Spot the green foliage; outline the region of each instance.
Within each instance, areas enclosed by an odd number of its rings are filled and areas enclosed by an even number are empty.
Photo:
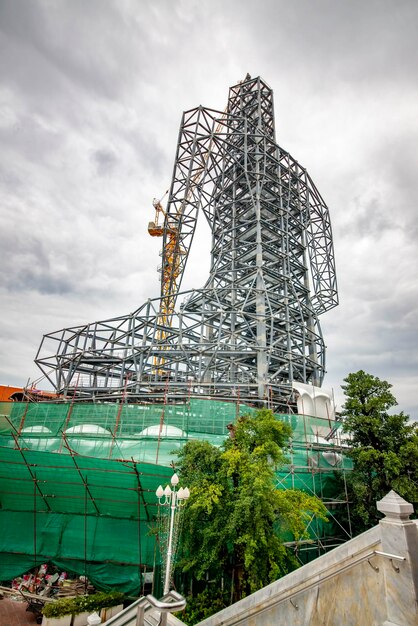
[[[402,413],[390,415],[387,411],[398,403],[390,390],[392,385],[360,370],[347,376],[344,380],[346,384],[342,386],[346,396],[346,401],[343,407],[344,431],[350,433],[352,449],[349,453],[353,461],[353,472],[347,478],[349,499],[351,503],[350,512],[354,535],[376,524],[380,518],[376,508],[376,501],[381,499],[392,489],[411,502],[418,502],[418,436],[417,425],[409,422],[409,416]]]
[[[62,617],[69,614],[75,614],[76,606],[74,602],[75,598],[63,598],[55,602],[47,603],[43,608],[42,612],[45,617],[52,618],[57,618]]]
[[[180,452],[180,470],[183,481],[190,487],[191,496],[184,513],[183,528],[183,553],[180,567],[198,580],[203,580],[208,574],[220,583],[222,578],[232,581],[234,598],[238,599],[273,581],[297,567],[296,560],[280,539],[279,534],[288,533],[298,541],[306,537],[306,522],[316,515],[325,521],[325,508],[318,499],[296,491],[280,491],[275,488],[275,468],[285,461],[284,448],[292,432],[290,426],[276,419],[270,410],[259,410],[255,416],[240,417],[230,429],[231,436],[226,440],[222,449],[218,449],[207,442],[190,440]]]
[[[42,612],[47,618],[56,618],[71,614],[76,615],[85,612],[90,612],[99,611],[104,608],[109,608],[122,603],[124,598],[124,594],[120,592],[115,591],[109,593],[101,592],[89,595],[82,595],[70,598],[63,598],[45,605]]]
[[[197,623],[228,606],[228,600],[225,594],[218,590],[214,590],[211,588],[206,588],[205,590],[194,597],[190,595],[187,598],[187,603],[186,607],[183,611],[176,614],[179,619],[186,624],[192,626]]]

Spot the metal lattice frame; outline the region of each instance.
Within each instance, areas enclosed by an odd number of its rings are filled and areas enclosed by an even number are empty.
[[[184,397],[193,393],[222,397],[238,396],[244,401],[259,401],[281,410],[289,400],[293,380],[320,385],[324,375],[326,353],[317,316],[338,304],[331,228],[328,209],[305,169],[275,143],[273,93],[261,79],[247,79],[230,89],[227,111],[223,113],[202,107],[184,113],[180,130],[174,170],[166,214],[162,272],[168,266],[172,275],[165,279],[160,298],[148,301],[131,315],[71,328],[45,335],[36,359],[37,364],[59,392],[81,398],[114,398],[122,394],[134,398]],[[204,211],[212,232],[211,266],[209,279],[203,288],[179,294],[181,303],[173,314],[167,302],[181,283],[199,211]],[[167,239],[169,231],[176,232],[175,251]]]

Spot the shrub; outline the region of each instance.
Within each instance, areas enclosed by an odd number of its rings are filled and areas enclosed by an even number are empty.
[[[85,612],[90,612],[99,611],[104,608],[109,608],[123,602],[124,594],[120,592],[114,591],[109,593],[103,592],[99,592],[95,594],[84,596],[79,596],[71,598],[63,598],[45,605],[42,612],[45,617],[53,617],[58,618],[70,614],[76,615]]]
[[[75,598],[64,598],[44,605],[42,612],[45,617],[52,618],[57,618],[62,617],[69,614],[74,614],[77,609],[75,602]]]
[[[205,590],[194,597],[190,596],[187,599],[187,604],[184,610],[175,614],[178,618],[186,624],[192,626],[226,607],[229,603],[228,594],[224,593],[217,589],[206,588]]]

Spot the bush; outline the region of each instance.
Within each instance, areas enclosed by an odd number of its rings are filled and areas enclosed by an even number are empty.
[[[57,618],[62,617],[69,614],[76,614],[77,607],[75,603],[75,598],[64,598],[44,605],[42,612],[45,617],[52,618]]]
[[[189,626],[192,626],[228,606],[229,602],[228,595],[218,590],[208,588],[194,597],[190,596],[187,599],[187,604],[184,610],[175,614],[179,619]]]
[[[65,598],[49,603],[45,605],[42,612],[45,617],[58,618],[70,614],[76,615],[85,612],[90,612],[99,611],[104,608],[109,608],[122,603],[124,598],[124,593],[114,591],[109,593],[101,592],[95,594],[84,596],[79,596],[71,598]]]

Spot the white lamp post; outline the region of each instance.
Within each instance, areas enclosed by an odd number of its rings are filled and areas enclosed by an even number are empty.
[[[190,495],[190,491],[187,487],[176,490],[179,480],[178,474],[174,473],[171,479],[171,489],[168,484],[165,489],[160,485],[156,491],[156,495],[158,498],[160,505],[170,507],[169,530],[168,535],[166,568],[163,595],[165,596],[169,592],[173,550],[173,539],[175,516],[178,511],[186,502]]]

